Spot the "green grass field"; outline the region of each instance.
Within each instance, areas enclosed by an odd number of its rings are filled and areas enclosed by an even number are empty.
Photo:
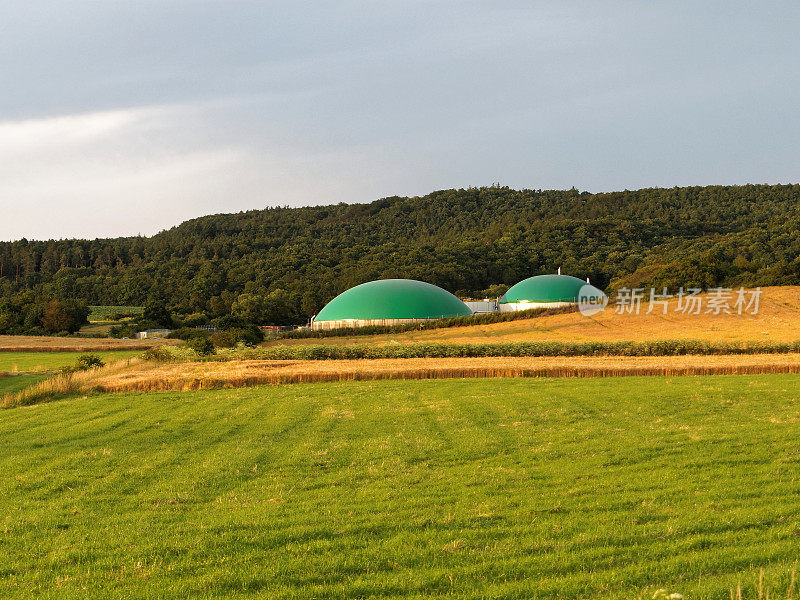
[[[36,375],[17,375],[19,376],[0,377],[0,397],[4,394],[16,392],[28,386],[40,381],[45,377]]]
[[[56,370],[66,366],[73,365],[79,357],[85,354],[92,354],[100,357],[106,362],[131,358],[140,355],[142,351],[135,350],[131,351],[107,351],[85,352],[0,352],[0,372],[25,371],[41,371]]]
[[[310,384],[202,392],[102,395],[0,412],[0,596],[4,598],[512,598],[651,598],[658,587],[691,598],[726,598],[740,580],[745,598],[753,598],[760,567],[773,598],[786,598],[792,566],[800,556],[800,375],[671,378],[460,380]]]

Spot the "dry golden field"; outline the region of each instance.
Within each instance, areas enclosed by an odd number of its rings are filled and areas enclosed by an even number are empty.
[[[135,358],[111,359],[105,367],[82,372],[59,374],[24,388],[0,390],[0,408],[32,404],[72,395],[101,392],[154,391],[185,391],[205,389],[225,389],[270,384],[312,383],[381,380],[480,378],[584,378],[638,376],[662,376],[800,374],[800,353],[652,356],[582,356],[418,358],[312,360],[233,360],[166,363]]]
[[[260,360],[156,364],[140,361],[124,365],[113,365],[86,378],[87,387],[107,391],[133,391],[214,389],[266,384],[393,379],[462,378],[489,377],[598,377],[640,375],[664,375],[668,376],[722,374],[800,373],[800,354],[640,357],[536,357],[514,358],[501,357],[432,359],[428,358],[361,360],[299,361],[270,361]]]
[[[153,339],[140,340],[136,339],[127,340],[107,338],[74,338],[60,337],[0,335],[0,352],[83,352],[117,350],[145,350],[160,345],[174,345],[183,343],[179,340]]]
[[[676,300],[671,301],[665,316],[661,305],[655,305],[648,315],[649,303],[642,303],[640,314],[617,314],[611,305],[602,313],[593,317],[586,317],[578,313],[567,313],[487,325],[418,331],[387,335],[291,340],[281,340],[270,344],[316,344],[446,342],[470,343],[512,341],[558,341],[562,342],[671,340],[682,339],[717,341],[759,341],[790,342],[800,339],[800,286],[763,287],[758,315],[714,314],[687,315],[675,311]]]
[[[134,359],[116,362],[100,369],[70,377],[62,376],[36,384],[18,395],[6,395],[1,403],[8,406],[74,393],[97,391],[129,391],[210,389],[286,383],[393,379],[501,377],[599,377],[637,375],[679,376],[684,375],[781,373],[800,373],[800,354],[639,356],[599,356],[369,359],[365,360],[240,360],[162,363]],[[666,315],[643,304],[640,314],[618,314],[611,308],[591,319],[575,312],[489,325],[409,332],[403,334],[296,340],[280,340],[271,344],[389,344],[423,342],[462,343],[539,341],[586,342],[673,340],[701,340],[719,342],[792,342],[800,339],[800,287],[764,288],[758,315],[681,314],[671,304]],[[0,336],[0,351],[75,351],[140,350],[157,345],[182,343],[177,340],[127,340]]]

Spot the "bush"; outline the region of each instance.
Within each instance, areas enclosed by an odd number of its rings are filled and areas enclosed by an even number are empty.
[[[204,356],[215,354],[216,351],[214,345],[208,337],[195,337],[188,340],[187,346],[199,355]]]
[[[161,362],[168,362],[174,360],[174,357],[170,350],[162,346],[157,346],[146,350],[142,355],[143,360],[149,360]]]
[[[215,347],[220,348],[230,348],[236,346],[236,341],[232,330],[226,330],[222,331],[217,331],[210,336],[210,340]]]
[[[139,319],[137,322],[131,325],[133,327],[138,331],[143,331],[153,329],[163,329],[164,327],[159,323],[155,321],[144,319]]]
[[[173,318],[163,301],[157,300],[150,300],[145,305],[143,313],[143,320],[157,324],[157,328],[169,328],[173,326]]]
[[[246,328],[249,324],[245,319],[240,316],[231,314],[232,315],[226,315],[213,320],[211,323],[219,330],[226,330],[238,328]]]
[[[183,323],[184,327],[194,328],[210,324],[207,316],[203,313],[193,313],[188,315],[183,318]]]
[[[98,356],[93,354],[85,354],[80,356],[77,360],[77,364],[78,370],[90,370],[88,369],[103,367],[105,364],[103,360]]]
[[[220,348],[224,348],[233,347],[240,343],[251,346],[259,344],[263,339],[263,333],[255,326],[248,326],[241,328],[232,328],[217,332],[211,335],[211,340],[214,346]]]
[[[92,354],[84,354],[79,357],[74,365],[65,367],[61,369],[62,373],[67,374],[91,370],[91,369],[98,368],[105,366],[104,361],[99,356]]]
[[[210,335],[208,331],[191,327],[183,327],[173,331],[165,337],[169,339],[181,339],[187,341],[196,338],[206,338]]]
[[[133,338],[136,336],[137,330],[130,325],[114,325],[109,330],[109,336],[115,338]]]
[[[243,328],[238,328],[233,330],[237,337],[237,342],[241,342],[248,345],[256,345],[260,343],[264,340],[264,334],[256,325],[249,325]]]

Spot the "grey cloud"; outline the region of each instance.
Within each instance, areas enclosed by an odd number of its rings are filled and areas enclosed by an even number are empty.
[[[794,30],[800,6],[792,2],[493,2],[432,0],[395,2],[54,2],[4,3],[0,11],[0,129],[16,122],[51,127],[47,143],[19,152],[23,140],[0,140],[0,152],[12,157],[0,182],[0,205],[9,217],[0,231],[1,238],[150,233],[204,212],[259,208],[268,205],[368,201],[381,196],[500,182],[519,187],[603,190],[693,184],[797,181],[797,126],[799,40]],[[87,117],[87,127],[114,111],[136,116],[131,123],[87,144],[59,137],[53,119]],[[67,227],[42,218],[37,203],[87,211],[84,219]],[[147,206],[156,197],[161,210],[144,214],[130,206]]]

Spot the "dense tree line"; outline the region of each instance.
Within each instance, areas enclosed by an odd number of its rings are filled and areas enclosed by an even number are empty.
[[[0,297],[0,335],[33,335],[74,333],[79,330],[81,326],[85,324],[90,311],[85,301],[69,299],[43,298],[31,290],[25,290],[16,294]]]
[[[502,186],[439,191],[422,197],[382,199],[369,204],[270,209],[208,216],[192,220],[154,236],[96,240],[20,241],[0,244],[0,294],[6,298],[26,289],[56,299],[79,298],[93,305],[142,305],[155,299],[165,302],[174,314],[216,317],[232,313],[250,321],[279,324],[304,322],[335,295],[356,284],[378,278],[405,277],[425,280],[459,294],[477,296],[495,284],[510,285],[528,276],[557,270],[591,279],[599,287],[627,285],[771,285],[800,283],[800,185],[746,186],[651,189],[598,194],[569,191],[514,190]]]

